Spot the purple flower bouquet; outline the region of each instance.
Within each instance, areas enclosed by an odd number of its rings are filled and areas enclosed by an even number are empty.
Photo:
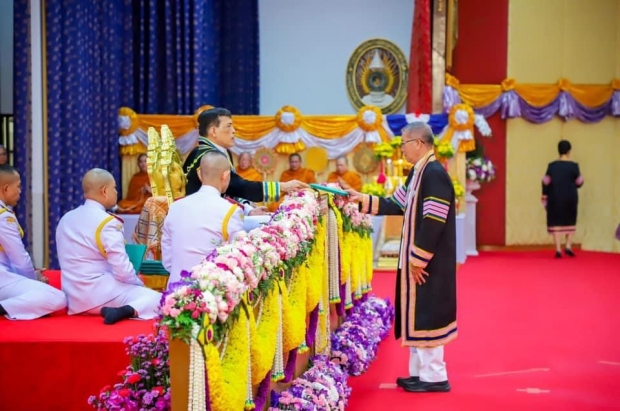
[[[496,174],[494,166],[492,162],[486,157],[473,157],[466,160],[466,173],[467,179],[471,181],[475,181],[479,183],[487,183],[493,180]]]
[[[91,396],[87,402],[96,410],[154,411],[163,411],[170,410],[171,406],[169,358],[168,353],[168,341],[165,332],[160,329],[155,335],[132,337],[125,338],[126,350],[132,364],[118,374],[124,379],[122,383],[104,387],[97,396]]]
[[[332,350],[329,360],[324,356],[314,357],[312,367],[299,378],[293,381],[292,386],[287,390],[279,394],[272,392],[272,397],[270,411],[284,410],[307,411],[332,410],[345,410],[351,390],[346,383],[349,374],[354,375],[359,375],[366,371],[375,356],[380,341],[387,336],[394,318],[394,308],[389,301],[375,297],[371,297],[353,308],[351,313],[340,327],[332,336]]]

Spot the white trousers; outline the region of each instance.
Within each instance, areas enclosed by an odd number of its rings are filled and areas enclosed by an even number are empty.
[[[65,294],[60,290],[41,282],[27,278],[17,274],[2,271],[0,274],[0,303],[7,313],[6,317],[10,319],[19,320],[29,320],[38,318],[63,309],[67,306],[67,302]]]
[[[138,318],[145,320],[153,319],[157,316],[157,312],[160,305],[161,294],[146,287],[135,285],[137,286],[128,287],[120,294],[115,298],[97,307],[90,309],[85,313],[92,315],[100,315],[101,308],[106,307],[116,308],[128,305],[135,309],[138,314]]]
[[[444,356],[444,347],[442,346],[432,348],[422,348],[410,347],[409,370],[410,376],[419,376],[420,380],[424,382],[440,382],[447,381],[447,372],[446,365],[443,358]]]

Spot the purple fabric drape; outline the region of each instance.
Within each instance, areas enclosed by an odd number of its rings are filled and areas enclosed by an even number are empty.
[[[502,92],[500,97],[487,106],[476,108],[475,112],[487,118],[499,111],[503,119],[520,117],[534,123],[546,123],[557,115],[565,120],[576,119],[585,123],[594,123],[599,122],[607,116],[620,117],[620,91],[615,90],[610,100],[597,107],[588,107],[581,104],[566,91],[561,91],[556,98],[546,106],[540,107],[530,105],[513,90]],[[461,102],[458,91],[449,86],[445,86],[443,93],[444,110],[448,112],[453,105]]]

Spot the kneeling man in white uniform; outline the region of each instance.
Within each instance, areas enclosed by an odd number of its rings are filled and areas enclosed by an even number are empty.
[[[84,177],[82,181],[85,203],[62,217],[57,228],[56,239],[59,263],[61,268],[62,288],[68,298],[68,311],[70,315],[79,314],[102,315],[105,324],[112,324],[128,318],[152,319],[157,315],[161,294],[145,287],[126,254],[122,219],[106,212],[117,204],[116,182],[110,173],[101,169],[91,169]]]
[[[10,319],[23,320],[35,319],[66,308],[66,299],[64,293],[38,280],[42,278],[40,272],[34,268],[32,261],[21,240],[23,233],[14,213],[10,207],[15,207],[20,198],[21,190],[21,183],[19,174],[11,165],[0,165],[0,314]]]
[[[162,229],[162,263],[170,275],[168,283],[169,287],[180,280],[182,270],[190,271],[192,267],[197,265],[212,251],[219,246],[234,239],[244,228],[242,205],[222,197],[230,182],[231,168],[228,158],[219,151],[205,153],[201,159],[198,175],[202,185],[198,191],[173,203],[170,207]]]

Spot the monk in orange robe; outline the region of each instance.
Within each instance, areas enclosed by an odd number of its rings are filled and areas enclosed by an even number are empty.
[[[289,155],[289,169],[282,172],[279,182],[286,182],[294,180],[303,182],[307,184],[315,183],[317,182],[316,177],[314,171],[306,168],[301,168],[301,156],[297,153]],[[271,203],[268,208],[272,212],[276,210],[282,201],[282,198],[279,202]]]
[[[146,154],[140,154],[138,157],[139,172],[132,177],[128,188],[126,198],[118,202],[118,206],[117,213],[122,214],[140,214],[147,199],[153,195],[147,170],[147,158]]]
[[[356,172],[348,170],[348,161],[345,156],[341,156],[336,159],[336,171],[329,174],[327,181],[329,183],[337,183],[341,186],[346,189],[350,188],[358,192],[360,192],[362,188],[362,180],[360,175]]]
[[[236,169],[237,174],[244,179],[250,181],[262,182],[263,178],[261,174],[255,170],[252,166],[252,159],[250,154],[246,152],[239,154],[238,161],[239,163]]]

